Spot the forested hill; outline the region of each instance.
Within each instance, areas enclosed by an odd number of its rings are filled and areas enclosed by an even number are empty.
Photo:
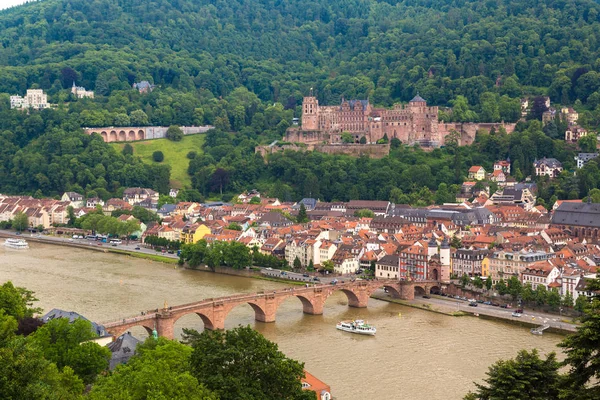
[[[417,91],[431,103],[445,105],[458,95],[465,95],[471,104],[478,105],[481,92],[494,91],[516,98],[524,94],[549,94],[554,102],[569,104],[579,100],[593,109],[600,101],[600,62],[600,6],[591,0],[404,0],[302,0],[43,0],[0,12],[0,93],[22,93],[35,82],[52,94],[71,85],[73,77],[83,86],[105,96],[143,79],[184,91],[208,89],[216,96],[226,96],[236,87],[245,86],[265,101],[279,101],[292,109],[311,86],[315,88],[322,103],[337,103],[342,95],[348,98],[370,98],[375,104],[386,105],[410,99]]]

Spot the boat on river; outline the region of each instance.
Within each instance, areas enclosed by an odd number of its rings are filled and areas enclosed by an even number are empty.
[[[336,326],[337,329],[347,332],[366,335],[376,335],[376,328],[366,323],[362,320],[355,320],[353,321],[343,321],[339,322]]]
[[[29,248],[28,243],[23,239],[19,239],[9,238],[5,240],[4,245],[6,247],[14,249],[27,249]]]

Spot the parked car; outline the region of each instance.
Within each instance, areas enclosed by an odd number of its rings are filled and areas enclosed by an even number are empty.
[[[269,271],[273,270],[271,267],[267,267],[266,270],[270,270]]]
[[[141,249],[138,245],[137,247],[136,245],[135,250],[140,250]]]
[[[426,299],[430,299],[431,297],[428,295],[423,295],[422,297]]]
[[[172,250],[168,250],[169,255],[170,254],[174,254],[174,251]]]
[[[499,307],[501,305],[498,303],[491,303],[491,305],[495,307]]]
[[[484,301],[483,304],[487,305],[491,305],[493,304],[489,301]]]
[[[363,272],[363,270],[362,269],[358,269],[355,274],[358,275],[362,274]]]
[[[469,306],[473,307],[477,307],[479,305],[475,302],[471,302],[470,301]]]
[[[302,277],[310,277],[310,275],[306,273],[302,275],[304,276]]]
[[[522,314],[523,313],[523,309],[518,309],[514,311],[516,312],[514,313],[518,313]]]
[[[467,298],[463,296],[464,297],[459,298],[464,301],[468,301],[468,299]]]
[[[522,315],[522,313],[514,312],[511,314],[513,317],[521,317]]]
[[[313,281],[320,282],[320,280],[316,275],[314,278],[313,276]]]
[[[460,299],[461,297],[457,295],[456,296],[455,294],[454,299]]]
[[[287,275],[289,274],[285,271],[281,271],[281,275]]]
[[[339,282],[338,281],[337,279],[333,279],[330,283],[333,285],[335,285]]]
[[[479,299],[475,302],[482,304],[484,303],[484,301]]]

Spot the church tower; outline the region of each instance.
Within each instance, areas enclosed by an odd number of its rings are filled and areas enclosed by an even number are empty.
[[[311,87],[310,95],[303,98],[302,113],[302,130],[319,130],[319,109],[318,100],[313,95],[313,91]]]

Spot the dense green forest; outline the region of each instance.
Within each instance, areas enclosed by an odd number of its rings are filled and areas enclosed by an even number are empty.
[[[309,195],[325,199],[378,198],[418,204],[438,202],[451,197],[473,163],[490,167],[494,160],[510,156],[518,178],[530,175],[534,158],[555,156],[571,170],[574,150],[560,141],[565,127],[554,123],[542,128],[536,121],[520,124],[516,135],[479,135],[476,145],[460,149],[448,148],[428,153],[395,144],[390,157],[377,161],[319,154],[276,154],[266,163],[252,152],[255,145],[281,138],[294,116],[299,116],[301,98],[313,87],[322,103],[336,104],[342,98],[369,98],[373,104],[385,106],[408,100],[418,92],[432,104],[450,107],[439,114],[445,120],[517,121],[521,96],[549,95],[554,103],[574,105],[580,114],[580,124],[595,130],[600,123],[600,54],[598,4],[588,0],[536,1],[510,0],[493,2],[433,0],[391,1],[359,0],[331,1],[201,0],[42,0],[0,12],[0,187],[3,192],[54,195],[69,189],[107,198],[126,186],[148,186],[165,193],[169,183],[168,165],[142,164],[136,155],[120,154],[99,141],[81,134],[80,127],[138,125],[214,125],[218,130],[205,145],[206,155],[191,161],[189,171],[196,189],[209,198],[254,186],[265,188],[287,200]],[[596,170],[576,177],[566,175],[553,182],[541,182],[542,199],[580,197],[600,181]],[[36,87],[44,88],[58,108],[27,113],[10,109],[8,96]],[[95,91],[96,99],[74,99],[69,90],[73,82]],[[158,86],[152,93],[141,94],[130,85],[145,79]]]

